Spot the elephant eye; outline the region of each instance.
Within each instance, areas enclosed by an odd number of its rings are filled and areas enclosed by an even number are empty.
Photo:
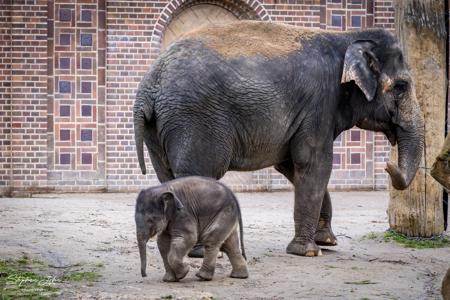
[[[397,80],[394,84],[393,90],[394,92],[396,97],[401,97],[407,92],[408,88],[408,82],[403,80]]]

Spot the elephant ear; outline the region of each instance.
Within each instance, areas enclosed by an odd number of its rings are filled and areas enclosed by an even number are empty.
[[[368,40],[358,40],[351,44],[347,49],[345,55],[343,70],[341,81],[343,83],[354,81],[357,86],[359,87],[366,97],[368,101],[372,101],[374,99],[377,88],[377,78],[380,73],[378,60],[372,50],[376,46],[375,42]]]
[[[136,212],[142,212],[144,210],[145,204],[145,196],[146,192],[145,190],[141,190],[136,200],[136,204],[135,208]]]
[[[163,201],[164,210],[165,214],[169,209],[170,207],[174,207],[178,210],[179,210],[185,207],[184,206],[177,196],[175,194],[173,190],[174,189],[169,189],[169,191],[165,192],[161,195],[162,203]]]

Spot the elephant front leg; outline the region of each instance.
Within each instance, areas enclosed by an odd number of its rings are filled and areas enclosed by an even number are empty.
[[[165,270],[165,274],[163,278],[163,281],[168,282],[172,282],[177,281],[177,279],[174,272],[169,264],[168,260],[168,256],[170,249],[170,236],[167,235],[163,233],[163,234],[159,235],[157,239],[157,243],[160,254],[163,260]]]
[[[189,271],[189,267],[188,264],[183,262],[186,255],[190,249],[194,246],[195,242],[181,238],[175,238],[177,239],[172,239],[169,253],[168,254],[168,263],[173,272],[175,276],[175,281],[179,281],[185,277]]]
[[[337,240],[332,230],[331,224],[332,216],[332,206],[330,196],[328,190],[325,193],[321,209],[319,222],[316,230],[315,237],[315,241],[317,245],[326,246],[337,246]],[[274,166],[276,167],[274,168],[281,173],[292,183],[294,183],[294,166],[292,161],[289,160]]]
[[[314,239],[317,245],[324,246],[337,246],[337,241],[336,237],[333,232],[331,227],[332,211],[332,206],[330,196],[328,190],[326,190],[322,203],[321,211],[319,220]]]
[[[294,179],[295,195],[294,215],[295,231],[295,235],[293,239],[289,244],[287,248],[287,253],[304,256],[320,256],[321,252],[315,241],[315,235],[319,220],[322,203],[331,171],[331,150],[327,156],[328,151],[319,151],[314,149],[310,151],[311,155],[303,156],[299,163],[294,163],[295,169]]]

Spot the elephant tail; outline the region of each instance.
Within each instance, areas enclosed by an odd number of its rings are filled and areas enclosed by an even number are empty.
[[[245,260],[247,260],[246,253],[245,254],[244,240],[243,227],[242,216],[240,207],[239,203],[237,199],[233,193],[233,197],[236,203],[238,211],[239,230],[240,241],[241,249],[242,256],[243,256]]]
[[[153,114],[154,99],[148,94],[140,88],[136,95],[136,99],[133,110],[134,127],[135,141],[137,154],[140,167],[142,174],[145,175],[146,171],[143,148],[145,128],[145,124],[150,122]]]

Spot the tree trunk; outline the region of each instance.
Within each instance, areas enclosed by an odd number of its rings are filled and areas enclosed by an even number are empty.
[[[448,190],[450,190],[450,133],[446,138],[443,146],[433,165],[430,173],[434,178]]]
[[[444,14],[445,10],[444,1],[426,0],[396,0],[396,30],[399,41],[411,70],[415,83],[417,98],[425,119],[425,146],[421,164],[415,178],[408,189],[401,191],[395,190],[390,186],[390,198],[388,213],[390,228],[396,231],[410,236],[429,237],[441,234],[444,228],[442,201],[443,193],[442,187],[429,175],[429,170],[440,151],[441,146],[444,140],[446,100],[446,32]],[[397,149],[392,149],[390,158],[395,162],[397,157]]]

